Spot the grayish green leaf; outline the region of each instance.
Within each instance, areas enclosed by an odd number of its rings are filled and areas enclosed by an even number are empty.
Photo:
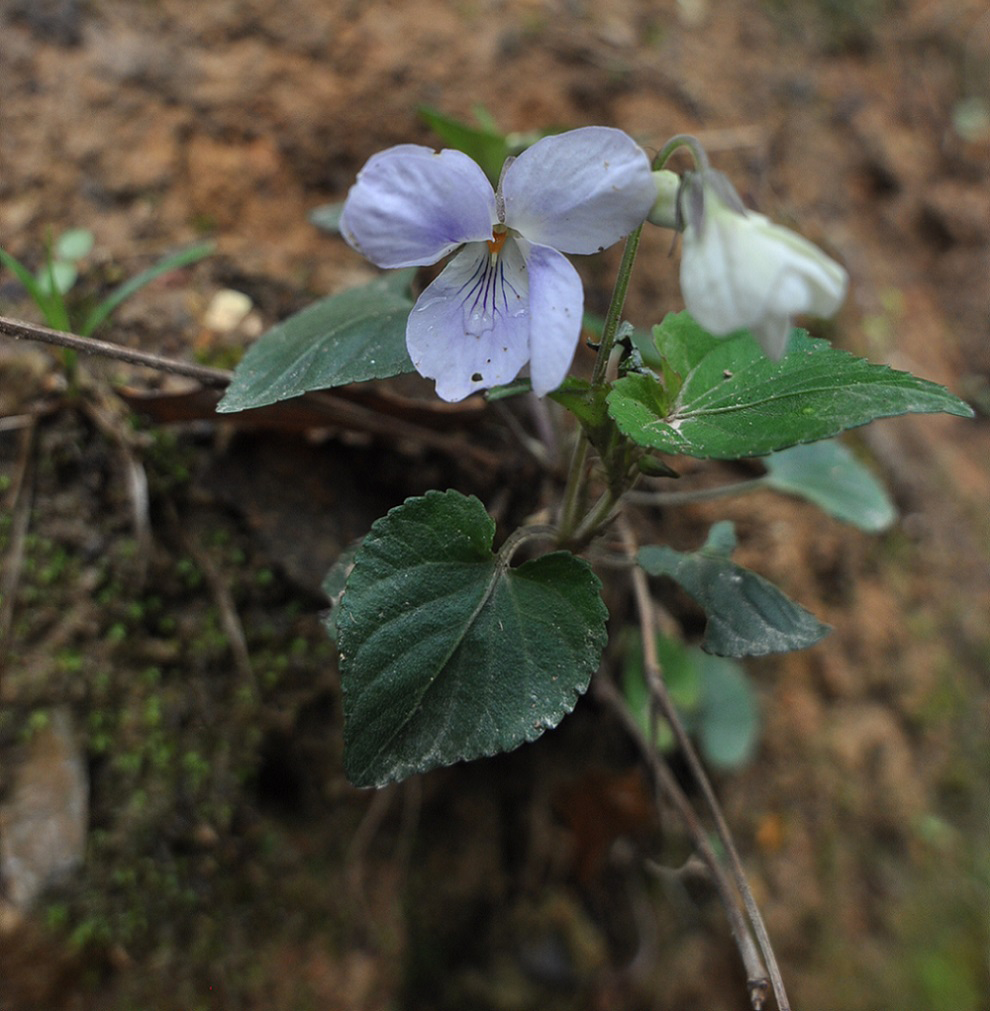
[[[311,391],[375,379],[382,379],[413,371],[405,343],[406,322],[413,305],[408,289],[415,271],[403,269],[363,286],[319,300],[262,335],[237,366],[232,382],[217,409],[219,413],[230,413],[278,402]]]
[[[56,292],[63,295],[72,289],[78,277],[78,271],[74,263],[57,260],[53,260],[39,270],[36,278],[39,288],[46,296]]]
[[[702,607],[708,618],[703,646],[706,651],[720,656],[741,657],[802,649],[820,640],[830,630],[809,612],[789,599],[767,579],[729,560],[736,541],[731,522],[722,522],[712,526],[707,543],[696,552],[680,552],[665,546],[644,546],[638,553],[637,563],[651,575],[671,577]]]
[[[714,766],[728,769],[740,767],[751,758],[758,740],[760,723],[757,699],[745,671],[733,660],[692,650],[695,660],[699,664],[702,695],[697,722],[698,741],[705,758]]]
[[[340,220],[344,205],[343,200],[318,207],[309,213],[309,220],[315,226],[328,233],[336,235],[340,235]]]
[[[830,440],[791,448],[768,456],[764,462],[767,468],[766,484],[776,490],[809,500],[831,515],[868,532],[879,532],[891,526],[897,518],[897,511],[886,491],[870,471],[854,457],[852,453],[838,442]]]

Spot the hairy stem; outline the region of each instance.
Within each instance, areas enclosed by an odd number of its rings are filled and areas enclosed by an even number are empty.
[[[612,296],[606,316],[601,340],[598,349],[592,380],[592,387],[600,386],[605,382],[607,369],[628,290],[630,279],[642,232],[641,225],[627,237]]]
[[[573,535],[573,539],[577,544],[581,544],[593,537],[598,530],[608,519],[617,501],[611,491],[606,490],[577,526]]]
[[[627,237],[612,296],[606,315],[591,382],[593,389],[602,387],[606,380],[608,365],[618,329],[640,240],[642,225]],[[586,466],[589,444],[587,433],[582,429],[578,436],[572,457],[562,502],[559,525],[559,540],[563,542],[571,539],[578,524],[578,516],[584,500],[584,487],[586,479]]]

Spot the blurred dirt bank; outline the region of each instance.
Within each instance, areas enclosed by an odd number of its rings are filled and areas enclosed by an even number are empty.
[[[78,225],[97,235],[81,291],[94,294],[183,243],[215,236],[218,255],[134,298],[101,335],[120,343],[227,365],[255,333],[315,297],[372,276],[369,264],[307,223],[310,209],[343,196],[366,157],[395,142],[436,143],[415,112],[424,103],[465,118],[481,102],[506,130],[601,123],[624,128],[654,150],[675,132],[696,132],[751,205],[800,230],[846,263],[854,282],[849,303],[828,337],[844,347],[946,384],[979,407],[977,421],[921,417],[877,423],[853,439],[893,489],[903,521],[882,538],[859,534],[798,503],[761,495],[644,521],[677,547],[694,547],[715,518],[736,520],[742,559],[836,628],[824,643],[805,653],[748,665],[762,696],[765,732],[756,762],[718,783],[774,938],[796,1009],[986,1009],[990,675],[990,130],[978,118],[990,101],[990,17],[976,0],[741,2],[526,0],[391,3],[140,0],[0,0],[0,245],[36,267],[48,235]],[[437,772],[378,796],[350,789],[340,769],[340,692],[332,652],[318,624],[320,573],[389,506],[429,487],[460,487],[514,518],[540,506],[541,480],[496,411],[415,416],[493,454],[490,469],[450,449],[334,427],[320,442],[291,431],[244,433],[210,420],[136,428],[112,394],[87,411],[63,405],[49,354],[0,344],[0,415],[40,420],[0,427],[0,549],[9,560],[28,488],[30,516],[0,685],[0,803],[11,804],[32,758],[69,713],[69,743],[86,769],[89,808],[85,858],[25,915],[8,902],[0,910],[0,1009],[100,1009],[589,1009],[745,1008],[742,978],[717,905],[646,876],[641,855],[685,856],[679,825],[655,822],[620,738],[590,701],[543,741],[494,761]],[[680,305],[668,235],[647,236],[627,314],[643,324]],[[203,323],[216,293],[228,287],[250,296],[253,322],[221,333]],[[582,267],[590,310],[606,306],[616,251]],[[149,478],[149,532],[135,529],[129,478],[139,465]],[[157,391],[160,377],[95,363],[95,377]],[[32,311],[8,273],[0,273],[0,313],[27,317]]]

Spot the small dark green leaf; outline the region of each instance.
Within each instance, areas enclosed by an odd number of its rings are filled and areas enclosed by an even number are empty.
[[[73,261],[84,259],[92,251],[94,244],[94,235],[87,229],[71,229],[62,233],[55,242],[54,255],[57,259]]]
[[[728,521],[714,524],[704,547],[694,552],[680,552],[664,546],[645,546],[638,551],[638,564],[651,575],[672,577],[704,610],[708,619],[702,646],[706,651],[720,656],[741,657],[802,649],[820,640],[830,630],[804,608],[790,600],[769,581],[729,559],[736,542],[733,527]]]
[[[665,388],[641,375],[629,375],[615,382],[607,407],[622,432],[642,446],[668,453],[729,459],[761,455],[795,445],[824,439],[878,418],[903,414],[940,412],[971,418],[971,408],[941,386],[886,366],[873,364],[794,330],[788,354],[777,363],[766,358],[750,335],[744,333],[721,341],[704,331],[685,313],[669,316],[654,331],[658,351],[665,360]]]
[[[421,107],[419,111],[421,118],[450,146],[466,154],[479,164],[494,186],[497,185],[504,162],[511,152],[505,136],[494,130],[490,126],[482,128],[473,127],[445,115],[434,108]]]
[[[413,304],[408,290],[414,271],[396,271],[364,286],[319,300],[262,335],[237,366],[232,382],[216,410],[223,414],[262,406],[298,396],[306,392],[375,379],[382,379],[413,371],[405,343],[406,322]]]
[[[585,428],[591,430],[597,429],[609,421],[605,404],[605,388],[592,388],[588,381],[574,377],[568,377],[560,387],[548,394],[549,397],[574,414]]]
[[[599,594],[600,583],[587,564],[566,552],[554,552],[514,568],[491,550],[495,525],[478,500],[449,490],[412,498],[375,523],[358,551],[338,611],[336,626],[344,691],[345,771],[358,786],[380,785],[440,766],[510,750],[557,725],[584,692],[604,646],[606,612]]]
[[[656,457],[650,456],[643,456],[636,461],[638,470],[645,475],[653,477],[664,477],[675,478],[679,476],[677,471],[672,468],[664,461]]]
[[[78,278],[78,269],[74,263],[60,260],[52,260],[36,274],[37,284],[46,295],[51,295],[56,291],[63,295],[70,291]]]
[[[831,515],[868,532],[879,532],[891,526],[897,518],[897,511],[885,490],[873,474],[840,443],[830,440],[788,449],[768,456],[764,462],[767,468],[766,484],[776,490],[809,500]]]
[[[341,201],[320,206],[314,209],[308,215],[310,222],[318,228],[331,234],[340,235],[340,220],[345,202]]]

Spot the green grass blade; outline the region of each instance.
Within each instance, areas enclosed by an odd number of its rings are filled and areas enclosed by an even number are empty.
[[[82,336],[89,336],[125,301],[142,288],[169,271],[191,265],[208,256],[214,251],[216,245],[212,242],[202,243],[166,257],[151,267],[118,286],[111,294],[94,308],[86,319],[80,331]]]
[[[12,255],[0,248],[0,264],[8,268],[17,278],[45,316],[46,320],[49,320],[49,296],[43,289],[33,274],[18,260]]]

